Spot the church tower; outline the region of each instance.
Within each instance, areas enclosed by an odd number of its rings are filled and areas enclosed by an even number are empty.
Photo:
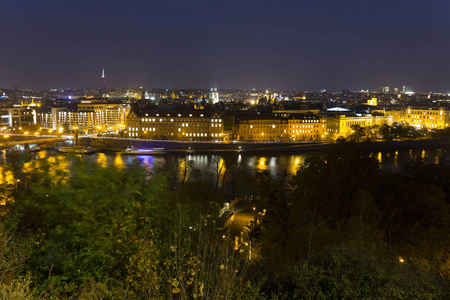
[[[217,88],[217,83],[213,84],[215,85],[211,84],[210,86],[210,90],[209,99],[212,104],[215,104],[219,102],[219,94]]]

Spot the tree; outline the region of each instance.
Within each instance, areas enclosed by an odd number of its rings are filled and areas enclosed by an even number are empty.
[[[386,124],[384,124],[380,127],[379,132],[379,133],[384,141],[392,141],[394,137],[394,135],[392,131],[392,127]]]
[[[127,271],[125,267],[129,255],[137,250],[136,241],[141,237],[150,234],[164,246],[164,233],[171,225],[170,219],[172,215],[168,209],[164,196],[166,189],[166,177],[155,175],[150,175],[145,169],[136,167],[119,169],[112,167],[105,168],[95,165],[88,165],[81,162],[71,173],[54,171],[58,166],[40,162],[34,164],[27,178],[28,187],[15,196],[15,202],[7,205],[8,213],[4,216],[7,226],[21,235],[32,235],[36,246],[26,263],[35,273],[39,282],[59,282],[58,288],[69,292],[75,289],[90,277],[99,280],[106,277],[124,277]]]
[[[362,141],[365,136],[366,136],[365,128],[360,126],[360,125],[351,125],[352,133],[349,137],[350,140],[358,142]]]

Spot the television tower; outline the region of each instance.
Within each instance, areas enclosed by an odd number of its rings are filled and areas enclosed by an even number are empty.
[[[102,81],[101,86],[102,84],[102,89],[105,89],[105,71],[103,66],[102,68]]]

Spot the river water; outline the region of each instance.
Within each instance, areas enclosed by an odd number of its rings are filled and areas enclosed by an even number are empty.
[[[216,154],[172,154],[155,156],[137,155],[139,156],[114,153],[95,153],[97,154],[83,156],[81,159],[104,166],[113,165],[119,167],[130,165],[137,162],[151,169],[163,169],[168,166],[169,162],[175,161],[180,164],[183,163],[183,158],[194,162],[194,167],[200,170],[204,176],[208,176],[214,168],[214,165],[221,156]],[[286,170],[289,174],[294,174],[299,166],[304,162],[307,154],[248,154],[243,153],[241,154],[235,154],[231,159],[246,166],[251,169],[268,170],[274,174],[278,174]],[[410,160],[420,157],[424,158],[427,162],[437,162],[440,157],[450,159],[450,150],[444,149],[431,149],[421,150],[416,149],[409,150],[378,152],[371,153],[379,160],[382,169],[395,171],[400,170],[403,165]],[[46,150],[35,153],[26,159],[21,161],[18,158],[5,156],[4,151],[0,151],[0,169],[5,169],[6,165],[14,166],[16,171],[26,170],[30,165],[32,161],[50,160],[59,164],[61,168],[68,168],[74,156],[68,156],[59,154],[54,150]]]

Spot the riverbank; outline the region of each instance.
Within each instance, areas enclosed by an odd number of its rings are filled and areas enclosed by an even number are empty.
[[[186,152],[190,153],[195,152],[238,152],[261,153],[268,153],[272,152],[281,153],[299,153],[320,152],[327,151],[331,144],[327,143],[311,142],[299,142],[295,143],[287,142],[269,142],[265,143],[249,142],[232,142],[228,143],[206,142],[201,142],[165,141],[140,139],[83,137],[78,140],[79,145],[94,147],[99,150],[112,152],[121,151],[127,147],[144,148],[163,148],[168,152]],[[442,138],[438,139],[426,139],[402,141],[378,142],[371,142],[369,148],[374,151],[384,151],[402,149],[409,149],[450,148],[450,138]]]

